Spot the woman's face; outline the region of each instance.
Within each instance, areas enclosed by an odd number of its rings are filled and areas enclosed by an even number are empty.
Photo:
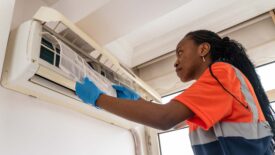
[[[194,41],[189,37],[187,36],[179,43],[177,47],[176,52],[177,59],[174,65],[176,70],[177,75],[181,80],[182,82],[186,82],[197,79],[200,75],[201,67],[203,63],[202,58],[201,52],[202,48],[198,45],[196,45]]]

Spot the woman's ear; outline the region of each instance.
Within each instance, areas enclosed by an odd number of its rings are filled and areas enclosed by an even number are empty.
[[[205,42],[199,45],[199,53],[198,53],[201,57],[205,57],[209,52],[211,48],[211,45],[209,43]]]

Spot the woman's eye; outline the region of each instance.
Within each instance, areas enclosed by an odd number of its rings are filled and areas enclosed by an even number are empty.
[[[177,55],[180,56],[182,55],[182,51],[179,51]]]

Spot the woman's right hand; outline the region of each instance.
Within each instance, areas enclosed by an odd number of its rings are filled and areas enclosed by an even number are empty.
[[[88,77],[85,77],[83,81],[83,83],[76,82],[75,90],[78,97],[84,102],[88,104],[90,104],[96,107],[96,102],[100,95],[105,93],[99,89],[92,81],[90,81]]]

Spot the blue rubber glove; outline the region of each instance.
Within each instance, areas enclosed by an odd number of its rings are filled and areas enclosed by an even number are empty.
[[[98,108],[96,105],[96,102],[100,95],[105,93],[103,92],[98,88],[97,87],[92,81],[90,81],[88,77],[85,77],[83,83],[81,83],[77,82],[75,87],[76,93],[77,96],[84,102],[88,104],[90,104]]]
[[[118,98],[125,99],[134,100],[138,100],[140,97],[137,93],[130,89],[123,86],[117,85],[112,85],[112,87],[116,90],[117,96]]]

